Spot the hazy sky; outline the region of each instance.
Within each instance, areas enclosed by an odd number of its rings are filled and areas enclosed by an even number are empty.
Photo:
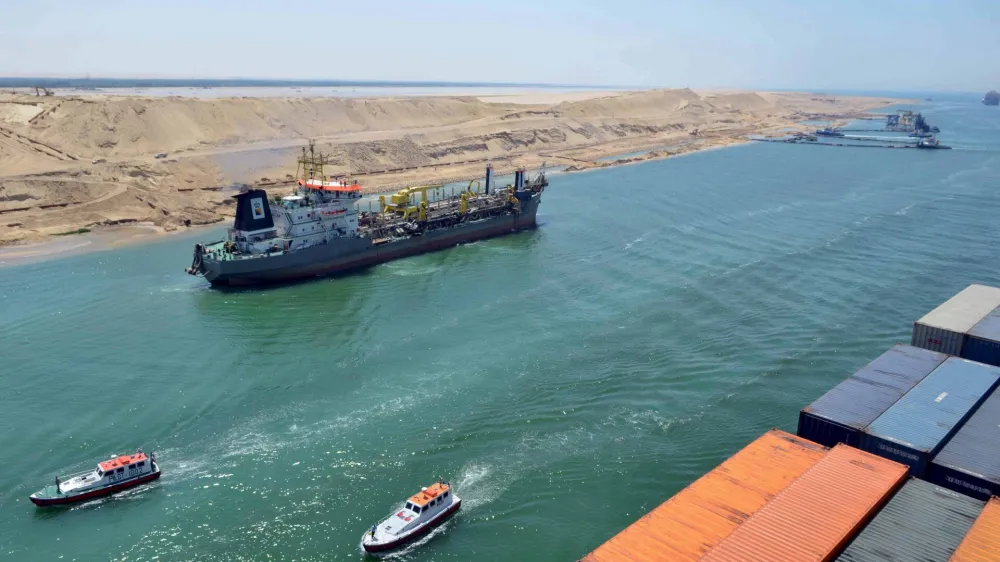
[[[1000,87],[1000,0],[742,0],[672,2],[668,0],[353,0],[347,3],[334,0],[142,0],[0,0],[0,76],[55,76],[228,77],[383,80],[484,81],[660,86],[839,89],[920,89],[977,91]]]

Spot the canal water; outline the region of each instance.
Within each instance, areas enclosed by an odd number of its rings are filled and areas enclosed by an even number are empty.
[[[957,96],[921,107],[952,151],[884,150],[757,144],[587,173],[553,175],[543,198],[537,230],[374,267],[357,275],[263,290],[222,292],[184,273],[194,242],[217,234],[206,230],[125,248],[0,268],[0,560],[358,560],[360,535],[409,495],[440,477],[450,480],[464,503],[460,515],[419,544],[392,555],[397,560],[575,560],[771,427],[794,430],[799,409],[896,342],[907,342],[912,321],[970,283],[1000,284],[996,250],[1000,245],[1000,111]],[[139,446],[158,453],[164,476],[154,485],[70,509],[37,511],[26,497],[61,473],[89,469],[98,460]]]

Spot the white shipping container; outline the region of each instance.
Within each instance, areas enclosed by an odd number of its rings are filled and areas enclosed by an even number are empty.
[[[911,346],[955,356],[960,356],[967,336],[965,334],[953,332],[945,329],[923,325],[919,322],[914,324],[911,340]]]
[[[975,326],[995,309],[1000,308],[1000,289],[983,285],[971,285],[917,321],[914,325],[911,341],[913,346],[957,356],[961,356],[967,332]]]

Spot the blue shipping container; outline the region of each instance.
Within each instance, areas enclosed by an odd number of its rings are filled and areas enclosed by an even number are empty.
[[[934,458],[927,470],[927,479],[935,484],[981,499],[988,499],[993,495],[1000,495],[1000,392],[994,392],[969,419]]]
[[[962,357],[971,360],[991,365],[1000,366],[1000,308],[994,310],[967,332],[967,337],[962,349]]]
[[[798,429],[799,436],[829,447],[841,442],[857,448],[861,431],[874,421],[898,400],[946,360],[948,356],[944,354],[899,343],[829,391],[809,406],[800,411]]]
[[[1000,368],[952,357],[945,361],[866,428],[860,437],[860,449],[909,465],[912,475],[922,477],[931,457],[937,453],[983,400],[995,389],[1000,379]]]

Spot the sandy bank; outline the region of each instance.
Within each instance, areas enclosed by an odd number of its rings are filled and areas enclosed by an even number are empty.
[[[213,99],[129,96],[43,96],[0,94],[0,245],[31,243],[82,228],[93,230],[148,223],[161,232],[185,230],[187,225],[213,224],[232,215],[230,183],[250,183],[274,190],[287,189],[299,149],[311,138],[330,158],[329,175],[353,175],[371,192],[391,190],[408,184],[464,181],[481,177],[488,161],[501,173],[522,166],[533,168],[544,162],[580,170],[664,157],[741,142],[749,135],[777,130],[808,118],[845,118],[899,101],[880,98],[830,97],[818,94],[723,91],[701,92],[683,89],[630,92],[507,92],[482,96],[355,98],[246,97]]]

